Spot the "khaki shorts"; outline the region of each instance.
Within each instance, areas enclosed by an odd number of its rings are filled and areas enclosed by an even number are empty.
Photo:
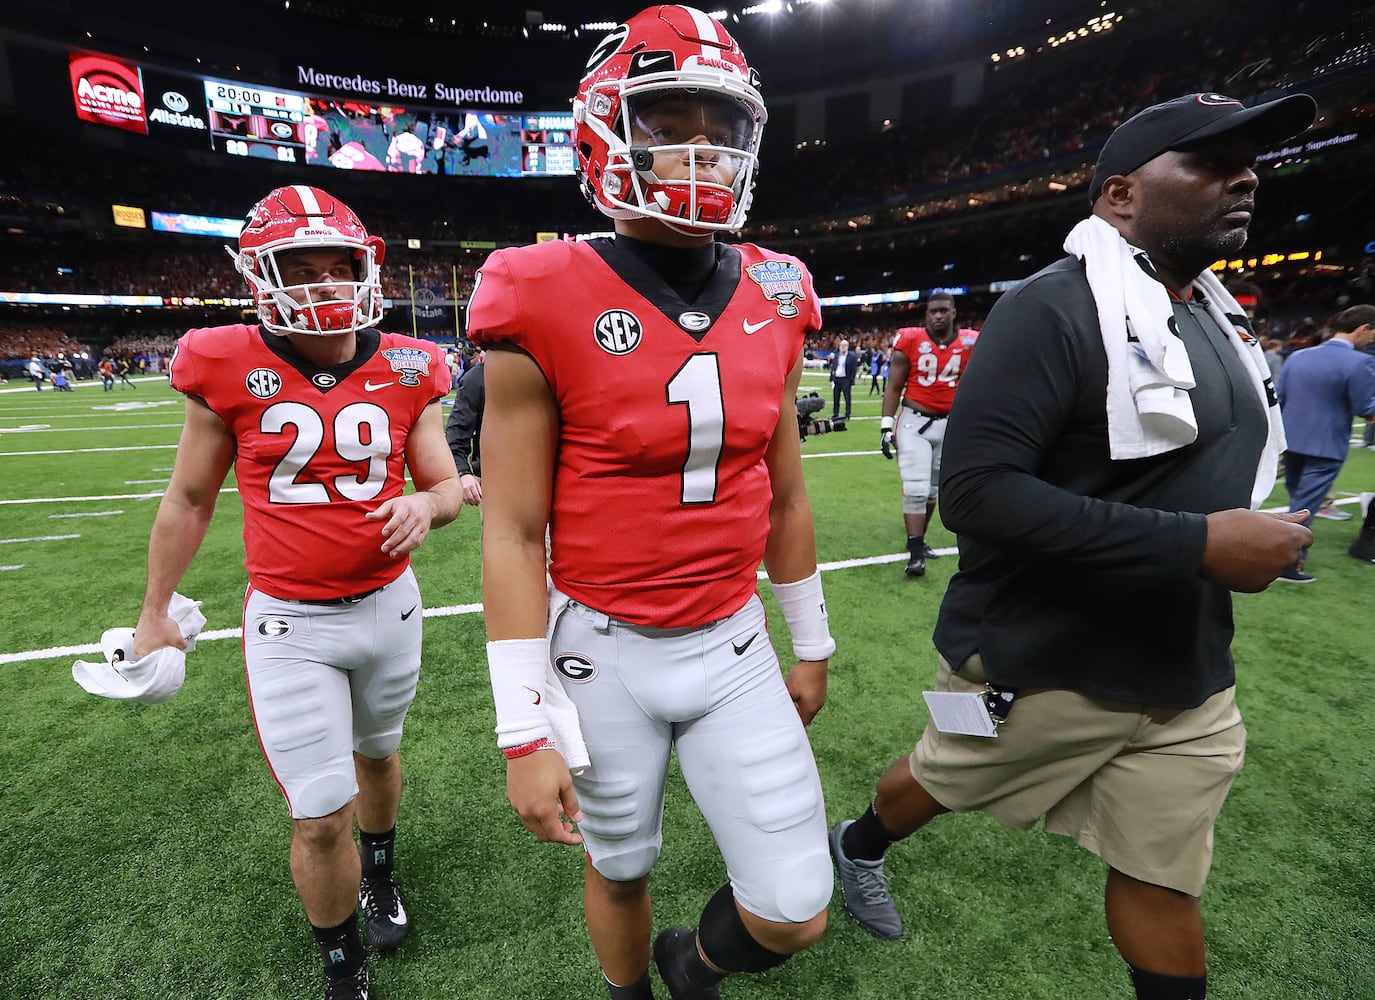
[[[1192,710],[1156,709],[1091,698],[1070,690],[1038,689],[1020,692],[997,738],[942,734],[929,723],[909,760],[913,776],[937,801],[956,812],[979,811],[1017,829],[1028,829],[1043,815],[1048,832],[1068,836],[1121,872],[1139,880],[1200,897],[1211,865],[1214,823],[1234,779],[1243,765],[1246,733],[1234,698],[1235,688],[1227,688]],[[942,658],[935,689],[958,692],[983,691],[983,666],[976,653],[956,675]]]

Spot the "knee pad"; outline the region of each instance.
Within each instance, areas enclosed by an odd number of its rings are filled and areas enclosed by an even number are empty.
[[[929,499],[923,494],[909,493],[907,484],[904,484],[904,490],[902,498],[902,505],[903,513],[909,515],[925,515]]]
[[[649,873],[657,860],[660,848],[656,845],[649,844],[621,849],[599,850],[595,858],[590,851],[588,855],[595,870],[606,879],[615,882],[626,882],[633,881]]]
[[[833,873],[830,855],[823,850],[792,859],[787,865],[781,867],[775,890],[775,908],[785,921],[799,923],[809,920],[826,909],[833,891]]]
[[[351,769],[347,772],[337,771],[316,776],[296,789],[286,791],[292,819],[311,819],[330,815],[353,799],[357,791],[356,776]]]
[[[354,751],[362,756],[377,760],[382,760],[390,756],[398,750],[402,736],[402,732],[399,728],[392,732],[373,734],[354,741]]]

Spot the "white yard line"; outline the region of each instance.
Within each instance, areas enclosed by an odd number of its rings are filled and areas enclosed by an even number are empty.
[[[97,517],[121,515],[125,513],[123,510],[112,510],[108,511],[100,511],[76,513],[52,514],[48,515],[49,519],[59,519],[89,517]]]
[[[44,426],[22,427],[0,427],[0,435],[22,433],[90,433],[96,431],[111,431],[140,430],[166,428],[183,428],[183,422],[173,424],[147,424],[121,425],[98,427],[48,427]]]
[[[43,450],[18,452],[0,452],[0,457],[20,457],[50,455],[99,453],[104,452],[122,452],[152,450],[173,450],[177,448],[176,444],[162,445],[115,447]],[[153,471],[170,471],[170,470],[154,470]]]
[[[0,545],[9,544],[52,541],[76,539],[82,536],[79,534],[66,534],[68,535],[48,536],[41,536],[22,538],[4,539],[0,539]]]
[[[155,499],[163,496],[166,491],[158,491],[135,494],[105,495],[66,497],[11,499],[0,499],[0,506],[40,504],[49,503],[75,503],[82,502]],[[218,491],[222,494],[238,492],[235,487],[225,487]]]
[[[61,658],[101,652],[100,644],[85,644],[0,654],[0,664]],[[909,557],[907,552],[821,564],[818,568],[823,572],[904,561]],[[439,618],[482,613],[483,605],[476,603],[433,608],[427,608],[423,613],[425,618]],[[241,628],[204,631],[198,636],[197,643],[241,638]],[[953,548],[936,550],[942,555],[953,555],[957,550]],[[760,577],[764,578],[764,572],[760,571]]]

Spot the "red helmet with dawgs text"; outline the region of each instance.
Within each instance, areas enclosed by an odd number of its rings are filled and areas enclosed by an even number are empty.
[[[226,247],[253,292],[260,321],[268,330],[278,334],[296,333],[328,335],[347,333],[374,326],[382,319],[383,307],[380,271],[386,244],[378,237],[369,235],[354,211],[319,188],[295,184],[273,190],[249,211],[239,238],[239,251]],[[283,252],[333,250],[344,250],[354,262],[352,280],[288,284],[283,280]]]
[[[721,24],[700,10],[682,5],[660,5],[643,10],[608,34],[593,51],[573,102],[573,136],[584,193],[600,212],[614,219],[647,217],[661,220],[679,232],[696,235],[742,227],[749,209],[761,135],[767,116],[755,74],[734,39]]]

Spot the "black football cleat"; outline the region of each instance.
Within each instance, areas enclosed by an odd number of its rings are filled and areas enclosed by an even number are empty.
[[[720,992],[716,986],[704,987],[693,981],[688,975],[687,964],[691,952],[695,952],[697,948],[695,931],[682,928],[669,928],[659,934],[653,945],[653,957],[672,1000],[720,1000]]]
[[[378,952],[388,952],[397,948],[409,930],[409,921],[393,874],[389,873],[371,878],[364,878],[360,886],[359,903],[364,915],[364,938],[368,946]]]
[[[941,558],[940,553],[935,550],[928,544],[924,544],[923,549],[923,557],[927,560],[932,560]]]
[[[925,555],[914,555],[909,557],[904,570],[905,575],[909,578],[919,578],[924,576],[926,571],[925,559]]]
[[[369,978],[366,963],[353,975],[340,978],[325,977],[324,1000],[369,1000]]]

